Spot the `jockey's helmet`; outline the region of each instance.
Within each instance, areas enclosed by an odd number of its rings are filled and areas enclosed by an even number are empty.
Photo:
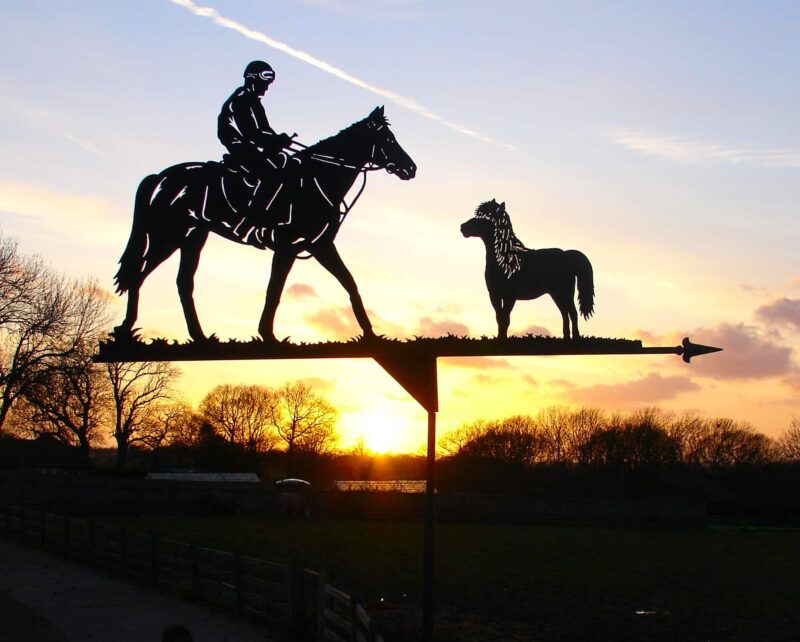
[[[269,64],[265,62],[256,60],[249,63],[246,67],[243,75],[246,80],[251,79],[253,80],[258,79],[265,81],[269,83],[273,82],[275,78],[275,72]]]

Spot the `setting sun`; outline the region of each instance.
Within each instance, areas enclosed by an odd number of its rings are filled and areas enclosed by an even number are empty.
[[[340,420],[340,425],[344,433],[343,438],[353,445],[363,438],[365,447],[371,452],[377,454],[383,454],[402,451],[408,448],[406,432],[407,428],[405,419],[384,408],[375,408],[364,411],[343,415]]]

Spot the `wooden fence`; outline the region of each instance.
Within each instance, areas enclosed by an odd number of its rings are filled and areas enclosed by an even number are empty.
[[[382,637],[375,632],[366,611],[348,595],[327,583],[325,573],[306,569],[298,559],[282,565],[235,552],[223,551],[162,537],[156,534],[130,531],[123,525],[116,526],[68,516],[15,507],[6,507],[0,520],[0,532],[11,539],[122,575],[159,586],[175,588],[196,598],[269,623],[284,623],[293,639],[341,642],[383,642]]]

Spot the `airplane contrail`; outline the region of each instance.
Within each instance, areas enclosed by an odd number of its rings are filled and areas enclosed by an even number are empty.
[[[300,50],[222,15],[215,8],[199,6],[191,0],[169,0],[175,4],[181,6],[197,16],[211,19],[217,25],[235,31],[248,38],[266,45],[313,66],[321,70],[422,116],[446,126],[462,134],[473,137],[490,144],[495,144],[514,149],[513,145],[499,143],[493,139],[457,123],[448,120],[424,106],[415,100],[366,82],[304,51]]]

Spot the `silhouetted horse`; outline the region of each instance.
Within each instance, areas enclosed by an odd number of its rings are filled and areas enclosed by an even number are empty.
[[[298,256],[304,252],[313,257],[337,279],[349,294],[355,316],[366,338],[374,334],[354,280],[339,255],[334,242],[341,224],[360,193],[345,207],[344,198],[362,172],[381,169],[406,180],[415,177],[416,165],[397,142],[380,106],[367,117],[335,135],[288,157],[286,169],[277,171],[274,182],[213,162],[175,165],[142,180],[136,194],[132,231],[115,278],[118,293],[128,292],[126,318],[115,330],[116,337],[130,336],[138,314],[139,291],[146,277],[179,248],[180,254],[177,286],[190,337],[196,341],[206,340],[193,301],[194,278],[201,252],[210,231],[233,241],[274,252],[265,305],[258,328],[264,340],[274,340],[273,326],[275,314],[289,272]]]
[[[564,338],[570,338],[570,319],[572,324],[572,338],[579,338],[577,311],[574,303],[575,283],[577,278],[579,307],[582,315],[587,320],[593,313],[594,288],[592,267],[586,256],[577,250],[545,249],[536,250],[526,248],[515,235],[504,203],[499,204],[494,200],[482,204],[475,210],[475,216],[460,227],[464,237],[478,237],[483,240],[486,250],[485,278],[491,301],[496,313],[499,338],[507,338],[511,312],[517,300],[530,300],[549,293],[562,315]]]

